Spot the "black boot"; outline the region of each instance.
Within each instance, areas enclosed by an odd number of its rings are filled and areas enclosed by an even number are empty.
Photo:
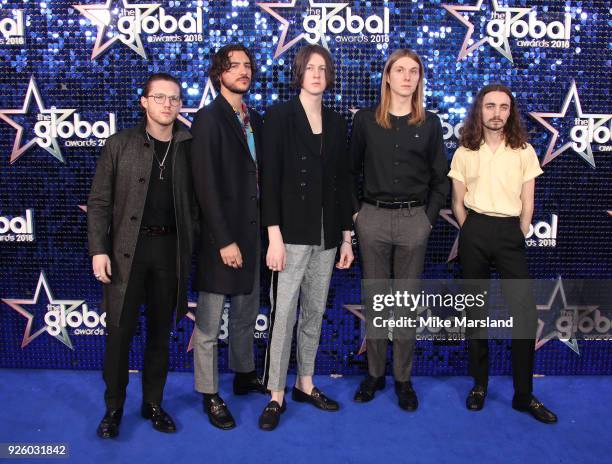
[[[119,432],[119,427],[122,417],[123,411],[122,407],[118,409],[107,409],[107,410],[97,429],[97,435],[101,438],[114,438],[118,436]]]
[[[266,390],[261,382],[256,375],[256,371],[245,373],[236,373],[234,378],[233,385],[233,391],[235,395],[245,395],[251,392],[266,393]]]
[[[354,401],[356,402],[363,403],[371,401],[374,397],[376,391],[381,390],[385,388],[385,377],[373,377],[368,375],[361,383],[357,391],[354,396]]]
[[[143,403],[141,407],[141,414],[143,418],[151,420],[154,429],[161,432],[168,433],[172,433],[176,432],[176,427],[174,422],[170,415],[162,409],[160,405],[155,403]]]
[[[407,411],[415,411],[418,407],[418,399],[415,390],[414,390],[410,381],[401,382],[395,381],[395,391],[397,395],[398,399],[398,403],[400,408]]]

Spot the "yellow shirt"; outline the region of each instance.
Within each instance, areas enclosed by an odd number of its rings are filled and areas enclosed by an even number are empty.
[[[456,150],[451,163],[451,168],[448,176],[464,183],[467,191],[464,200],[465,206],[479,213],[494,216],[520,216],[522,205],[520,196],[523,183],[527,182],[543,173],[534,149],[529,143],[524,149],[514,149],[504,144],[500,145],[494,153],[487,144],[483,142],[478,150],[474,151],[461,146]]]

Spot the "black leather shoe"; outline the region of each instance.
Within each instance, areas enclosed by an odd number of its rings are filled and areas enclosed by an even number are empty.
[[[309,403],[322,410],[334,412],[339,410],[339,403],[325,396],[318,388],[314,387],[313,388],[310,395],[306,393],[295,387],[293,387],[292,392],[292,400],[298,402],[305,402]]]
[[[151,420],[154,429],[161,432],[168,433],[172,433],[176,432],[176,427],[174,421],[167,412],[163,410],[159,404],[151,403],[143,403],[141,407],[141,416],[146,419]]]
[[[233,417],[222,398],[217,394],[211,394],[206,396],[205,394],[203,404],[204,411],[208,416],[209,420],[212,425],[223,430],[228,430],[234,428],[236,424]]]
[[[122,407],[119,409],[107,409],[107,410],[97,429],[97,435],[101,438],[107,439],[108,438],[114,438],[118,436],[119,432],[119,426],[121,422],[123,411]]]
[[[280,415],[286,411],[286,401],[283,400],[283,405],[281,406],[275,401],[270,401],[263,411],[259,418],[259,428],[266,431],[271,431],[275,429],[278,425],[280,421]]]
[[[557,422],[557,416],[553,412],[548,409],[533,395],[530,400],[527,404],[523,403],[513,400],[512,405],[513,409],[523,412],[527,412],[531,414],[535,419],[541,422],[548,424],[552,424]]]
[[[371,401],[374,397],[376,391],[381,390],[385,388],[385,377],[373,377],[369,375],[360,383],[360,385],[354,396],[354,401],[356,402],[363,403]]]
[[[398,403],[400,408],[407,411],[415,411],[418,407],[418,399],[410,381],[401,382],[395,381],[395,391],[398,397]]]
[[[483,409],[487,392],[485,387],[479,385],[475,385],[471,390],[468,395],[466,399],[466,406],[468,410],[474,411],[478,411]]]
[[[266,393],[266,390],[263,385],[259,378],[258,379],[255,371],[247,373],[236,373],[234,377],[233,386],[233,391],[235,395],[245,395],[251,392]]]

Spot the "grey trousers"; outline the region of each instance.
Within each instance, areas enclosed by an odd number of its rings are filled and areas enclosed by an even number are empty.
[[[265,362],[264,383],[270,391],[282,391],[285,387],[294,327],[296,320],[298,297],[300,302],[300,311],[297,332],[297,345],[296,352],[298,376],[310,376],[314,374],[315,360],[319,344],[323,315],[325,310],[330,281],[336,254],[336,248],[323,250],[323,237],[319,246],[286,244],[286,268],[281,272],[274,272],[272,277],[269,339]]]
[[[381,289],[375,287],[386,286],[381,293],[387,293],[399,290],[420,291],[415,288],[393,288],[391,279],[420,279],[423,268],[428,238],[432,227],[427,217],[423,206],[403,209],[385,209],[364,203],[354,224],[358,234],[361,256],[362,273],[364,281],[365,301],[372,296],[368,294],[375,291],[379,293]],[[394,328],[393,333],[393,373],[395,380],[403,382],[410,380],[416,332],[416,328]],[[368,371],[371,376],[380,377],[385,375],[386,357],[388,342],[388,329],[374,329],[372,322],[372,312],[366,308],[366,339]],[[393,309],[395,319],[404,315],[400,308]],[[368,280],[377,279],[373,287],[368,285]],[[390,317],[384,313],[375,315]]]
[[[224,307],[225,295],[205,292],[199,292],[194,333],[194,366],[195,388],[197,392],[211,394],[218,392],[218,339],[220,332]],[[229,312],[228,336],[229,342],[229,367],[236,372],[244,373],[254,371],[254,331],[260,305],[260,252],[258,249],[254,277],[253,291],[248,294],[231,296]]]

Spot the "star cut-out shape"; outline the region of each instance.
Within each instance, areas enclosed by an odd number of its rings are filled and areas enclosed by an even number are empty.
[[[140,34],[133,32],[133,41],[128,41],[123,33],[117,31],[113,31],[107,41],[103,41],[108,35],[107,29],[111,25],[113,18],[113,13],[120,8],[111,5],[115,2],[123,5],[122,9],[126,10],[130,9],[139,10],[140,18],[142,19],[150,15],[162,5],[150,3],[144,4],[129,3],[128,0],[107,0],[106,4],[92,4],[94,5],[82,4],[72,6],[97,26],[97,34],[95,44],[92,51],[91,60],[93,60],[104,52],[118,40],[127,46],[143,58],[147,59]]]
[[[453,214],[451,209],[440,209],[439,215],[446,221],[457,229],[457,234],[448,256],[447,261],[448,263],[454,259],[458,256],[458,249],[459,233],[460,227]]]
[[[578,119],[596,119],[593,125],[594,130],[606,123],[612,118],[612,115],[600,114],[587,114],[583,112],[577,89],[576,81],[572,79],[570,86],[559,112],[531,112],[528,114],[546,128],[552,135],[543,160],[542,167],[567,150],[571,148],[577,153],[594,168],[596,167],[592,150],[591,143],[587,144],[586,150],[578,151],[574,148],[571,140],[555,150],[555,148],[559,135],[559,131],[552,126],[546,119],[555,118],[564,118],[571,103],[573,100]]]
[[[537,311],[550,311],[558,294],[560,295],[563,307],[562,310],[572,312],[572,325],[575,329],[582,319],[598,308],[598,305],[568,305],[561,277],[559,276],[552,292],[546,304],[536,305]],[[538,318],[538,327],[536,335],[536,342],[535,349],[537,350],[551,340],[557,338],[577,354],[580,354],[576,337],[575,336],[575,331],[572,331],[572,336],[568,339],[564,339],[559,331],[555,329],[543,336],[546,323]]]
[[[47,299],[50,305],[61,305],[64,309],[65,314],[67,315],[85,303],[85,300],[63,300],[54,298],[45,276],[44,271],[41,270],[33,299],[17,299],[9,298],[0,300],[9,306],[27,320],[21,344],[22,349],[43,333],[48,332],[48,325],[35,329],[32,335],[34,315],[22,306],[37,305],[41,290],[44,289]],[[74,351],[74,348],[65,327],[60,327],[60,334],[53,336],[58,340]]]
[[[208,104],[217,97],[217,93],[209,77],[204,88],[200,102],[198,106],[194,108],[181,108],[180,112],[177,118],[179,120],[188,127],[190,128],[192,124],[192,120],[183,115],[191,115],[195,113],[200,109]]]
[[[481,46],[487,43],[513,64],[513,58],[508,39],[509,38],[504,36],[500,45],[496,45],[493,41],[494,38],[486,35],[478,40],[471,46],[469,44],[474,31],[474,24],[461,13],[480,12],[483,0],[479,0],[476,5],[456,5],[442,4],[442,7],[445,9],[465,26],[467,30],[464,40],[457,59],[459,61],[465,58],[470,54]],[[494,13],[505,13],[509,18],[507,25],[509,27],[515,22],[530,12],[533,8],[504,7],[500,7],[497,0],[491,0],[491,4]]]
[[[4,121],[16,130],[15,138],[9,159],[9,163],[13,164],[29,149],[36,144],[40,146],[61,162],[65,162],[63,157],[56,137],[50,137],[51,141],[51,146],[47,147],[41,145],[39,137],[35,137],[22,145],[22,141],[24,130],[23,126],[17,123],[13,118],[7,115],[23,115],[28,114],[32,99],[33,98],[38,108],[39,114],[59,116],[56,119],[58,123],[65,120],[77,110],[75,109],[58,109],[54,107],[47,109],[44,105],[41,95],[36,83],[33,74],[30,79],[22,107],[19,109],[0,109],[0,119]]]
[[[365,323],[365,317],[363,313],[363,305],[359,304],[360,305],[350,304],[346,304],[342,306],[353,314],[361,321],[362,335],[362,340],[358,349],[357,355],[361,355],[367,351],[366,338],[364,325]]]
[[[265,2],[257,3],[258,6],[280,22],[280,28],[282,32],[280,37],[274,55],[275,59],[284,53],[301,40],[306,38],[308,33],[304,31],[288,41],[287,38],[290,26],[290,21],[279,14],[275,9],[294,9],[297,0],[293,0],[289,3],[275,2]],[[308,0],[310,8],[331,8],[330,16],[334,15],[350,4],[348,3],[318,3],[313,0]],[[324,47],[329,48],[325,38],[325,34],[321,34],[320,39]]]

